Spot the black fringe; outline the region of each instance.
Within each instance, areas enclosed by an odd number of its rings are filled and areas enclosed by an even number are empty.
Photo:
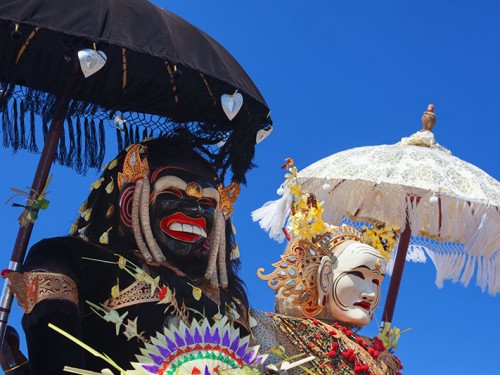
[[[166,118],[139,113],[126,113],[122,114],[126,120],[122,131],[116,129],[118,147],[120,152],[130,144],[139,142],[146,138],[165,136],[171,136],[181,129],[186,131],[186,136],[193,141],[193,146],[218,170],[222,179],[228,170],[232,170],[232,179],[244,184],[246,171],[253,166],[251,162],[254,152],[256,132],[262,127],[262,119],[248,118],[235,126],[230,124],[178,123]],[[11,147],[14,151],[27,148],[30,152],[38,152],[37,139],[42,133],[44,140],[48,132],[48,125],[54,111],[55,96],[38,91],[4,83],[3,93],[0,97],[0,114],[2,137],[1,142],[4,147]],[[73,167],[79,173],[85,173],[89,168],[99,168],[105,156],[104,120],[112,121],[110,115],[114,113],[96,105],[75,100],[70,102],[66,116],[67,130],[61,135],[56,154],[57,159],[61,164]],[[218,141],[228,136],[226,144],[220,150],[214,146]],[[37,130],[38,122],[41,121],[42,131]],[[92,125],[89,119],[93,119]]]
[[[57,159],[56,159],[61,165],[68,166],[67,161],[68,163],[68,153],[66,147],[66,137],[64,129],[64,125],[60,135],[58,145],[58,150]]]
[[[104,161],[105,153],[106,149],[105,138],[105,134],[104,121],[101,119],[99,122],[99,148],[97,160],[97,167],[100,169]]]
[[[13,150],[13,153],[16,153],[18,149],[20,144],[19,137],[18,110],[17,99],[14,99],[12,107],[12,113],[13,111],[12,117],[13,125],[11,142],[11,146]]]
[[[86,147],[86,151],[90,153],[89,158],[89,166],[90,168],[94,168],[98,167],[97,158],[98,156],[97,151],[98,147],[96,134],[97,128],[96,130],[96,125],[93,119],[91,119],[89,123],[90,127],[89,132],[90,138],[89,143],[89,147]]]
[[[82,133],[81,120],[79,116],[77,117],[76,126],[77,133],[76,144],[76,152],[77,150],[75,157],[76,157],[74,167],[75,165],[75,169],[79,174],[83,173],[83,162],[82,157],[83,159],[82,150]]]
[[[90,133],[90,126],[88,118],[84,118],[84,140],[83,159],[83,173],[86,173],[91,161],[91,155],[90,144],[89,144],[91,136]]]
[[[66,121],[68,129],[69,147],[67,156],[66,165],[70,166],[74,165],[77,158],[77,154],[76,156],[77,150],[75,144],[75,135],[73,123],[71,116],[66,117]]]
[[[118,153],[121,153],[123,150],[124,149],[123,144],[122,132],[116,126],[116,133],[118,148]]]
[[[39,151],[38,147],[36,143],[36,134],[35,113],[35,104],[32,100],[29,103],[30,110],[29,108],[30,120],[30,137],[29,151],[34,153],[38,153]]]
[[[25,122],[26,108],[26,104],[24,100],[23,99],[20,103],[20,113],[19,117],[20,133],[20,143],[19,147],[22,149],[28,149],[28,143],[26,137],[26,126]]]
[[[8,106],[4,106],[2,110],[2,143],[3,147],[10,147],[10,139],[9,135],[11,126],[11,123],[9,114],[9,110]]]
[[[130,136],[128,128],[126,124],[125,123],[123,127],[124,131],[124,146],[127,147],[131,142]]]
[[[140,140],[139,129],[136,125],[135,130],[135,136],[134,143],[140,143]]]

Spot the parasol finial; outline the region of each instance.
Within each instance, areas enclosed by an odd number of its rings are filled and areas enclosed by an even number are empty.
[[[434,106],[433,104],[429,104],[427,109],[424,113],[422,117],[422,123],[424,132],[426,130],[432,131],[433,127],[435,126],[436,120],[436,116],[434,112]]]

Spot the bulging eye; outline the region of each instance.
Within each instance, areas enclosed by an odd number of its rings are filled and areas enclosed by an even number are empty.
[[[380,285],[380,281],[377,279],[373,279],[372,281],[375,285],[379,286]]]

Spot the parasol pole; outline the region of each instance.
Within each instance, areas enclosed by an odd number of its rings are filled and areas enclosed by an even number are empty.
[[[382,321],[388,323],[392,322],[393,315],[401,280],[411,236],[411,229],[407,213],[405,228],[401,234],[400,238],[392,275],[382,317]]]
[[[35,200],[45,187],[57,148],[59,139],[61,135],[70,99],[70,91],[73,85],[77,64],[74,64],[73,72],[70,73],[63,90],[56,100],[49,130],[45,138],[44,144],[32,184],[29,197],[28,202]],[[7,271],[19,271],[24,260],[34,223],[32,222],[20,226]],[[12,294],[8,287],[9,281],[5,279],[2,292],[0,299],[0,349],[3,345],[4,339],[13,298]]]

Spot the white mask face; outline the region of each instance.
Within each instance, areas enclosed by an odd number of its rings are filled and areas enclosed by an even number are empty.
[[[380,286],[385,276],[386,260],[380,253],[371,246],[356,242],[348,244],[338,257],[332,257],[333,267],[333,281],[328,297],[328,306],[334,319],[343,322],[359,326],[366,326],[370,321],[372,315],[380,300]]]

